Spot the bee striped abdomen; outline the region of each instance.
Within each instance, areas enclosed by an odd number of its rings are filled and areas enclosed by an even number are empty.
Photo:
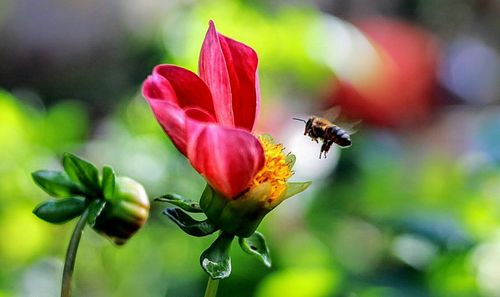
[[[327,139],[331,139],[333,142],[342,147],[346,147],[351,145],[351,140],[349,134],[345,131],[337,126],[332,126],[327,129],[325,137]]]

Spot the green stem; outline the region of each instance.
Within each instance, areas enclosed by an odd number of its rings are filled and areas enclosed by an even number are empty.
[[[86,224],[90,209],[88,206],[87,208],[80,217],[80,218],[74,230],[69,243],[67,251],[66,256],[63,273],[61,292],[61,297],[71,297],[71,282],[75,263],[76,255],[81,236],[84,228]]]
[[[215,297],[217,294],[217,292],[219,281],[218,279],[213,279],[210,277],[209,277],[204,297]]]

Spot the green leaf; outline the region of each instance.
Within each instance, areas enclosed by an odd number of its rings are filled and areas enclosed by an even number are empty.
[[[271,262],[270,253],[264,237],[261,233],[256,232],[247,238],[239,237],[239,243],[242,250],[249,254],[257,256],[267,267],[271,267]]]
[[[86,207],[85,199],[81,198],[69,197],[71,198],[67,198],[59,200],[52,200],[46,201],[37,206],[33,211],[34,214],[41,219],[51,223],[63,223],[72,219],[82,214]]]
[[[287,183],[287,188],[285,193],[284,194],[282,199],[286,199],[306,190],[312,183],[313,182],[291,182]]]
[[[78,188],[78,186],[71,181],[66,173],[60,171],[40,170],[32,173],[32,177],[35,183],[47,193],[52,196],[61,198],[65,198],[77,195],[80,195],[84,193]]]
[[[202,267],[209,275],[213,279],[223,279],[229,277],[231,270],[231,261],[229,255],[231,244],[234,236],[222,232],[216,240],[212,244],[208,249],[203,252],[200,258],[200,263]]]
[[[100,195],[100,191],[98,174],[98,170],[93,164],[74,155],[69,153],[65,153],[63,157],[63,165],[64,169],[70,178],[73,182],[81,184],[90,194],[96,196]]]
[[[177,224],[182,230],[188,234],[193,236],[200,237],[208,235],[213,233],[219,229],[207,220],[203,221],[198,221],[194,219],[190,216],[178,208],[169,208],[164,210],[163,214],[170,218],[173,222]]]
[[[168,194],[164,195],[154,199],[155,201],[166,202],[175,205],[188,212],[196,213],[200,213],[203,212],[198,203],[198,202],[191,200],[185,198],[180,195],[176,194]]]
[[[104,209],[108,201],[100,199],[97,199],[92,201],[92,202],[89,206],[89,213],[87,221],[92,228],[95,224],[97,219]]]
[[[102,172],[102,191],[105,199],[109,201],[113,198],[114,193],[115,189],[115,181],[116,177],[114,172],[112,168],[108,166],[104,166]]]

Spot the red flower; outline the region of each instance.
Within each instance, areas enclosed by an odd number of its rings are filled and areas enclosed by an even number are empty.
[[[144,83],[142,90],[158,121],[180,152],[188,158],[192,165],[207,181],[215,189],[226,197],[235,198],[248,189],[254,177],[263,168],[265,160],[263,148],[258,139],[252,134],[260,103],[259,86],[257,72],[258,59],[254,49],[220,34],[216,31],[214,23],[210,21],[209,28],[204,40],[199,61],[199,76],[189,70],[173,65],[158,65]]]

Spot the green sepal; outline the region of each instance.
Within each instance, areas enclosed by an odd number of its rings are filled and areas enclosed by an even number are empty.
[[[83,198],[70,197],[58,200],[52,200],[46,201],[38,205],[33,211],[34,214],[41,219],[50,223],[63,223],[68,221],[82,214],[86,208],[86,204]]]
[[[241,237],[248,237],[253,234],[264,217],[271,209],[264,207],[265,202],[258,198],[266,197],[271,188],[271,184],[266,182],[252,188],[237,199],[227,199],[207,185],[200,199],[200,205],[208,219],[219,227],[223,232]],[[257,200],[253,198],[258,197]]]
[[[284,194],[283,195],[282,200],[289,198],[297,194],[302,192],[308,188],[312,183],[311,181],[307,182],[291,182],[287,183],[287,188]]]
[[[99,183],[98,170],[93,164],[74,155],[69,153],[64,153],[63,160],[63,165],[64,169],[70,178],[73,182],[81,184],[91,195],[95,196],[99,196],[101,191],[100,190]]]
[[[193,236],[200,237],[208,235],[213,233],[219,229],[207,220],[202,221],[198,221],[194,219],[186,213],[179,208],[168,208],[163,211],[164,216],[165,215],[175,223],[186,233]]]
[[[296,157],[295,155],[290,153],[291,154],[288,154],[285,158],[287,164],[290,170],[292,170],[296,161]]]
[[[89,213],[87,221],[87,222],[92,228],[96,223],[96,221],[99,216],[103,211],[108,201],[100,199],[95,199],[97,200],[93,200],[89,206]]]
[[[275,143],[274,138],[269,134],[261,134],[260,136],[259,134],[259,139],[260,137],[263,141],[271,143]]]
[[[239,243],[242,250],[251,255],[255,255],[263,262],[265,266],[270,267],[272,266],[271,259],[269,249],[266,243],[264,236],[259,232],[254,232],[250,237],[244,238],[239,236]]]
[[[40,170],[32,173],[32,177],[35,183],[48,194],[54,197],[63,198],[71,197],[83,194],[83,192],[77,185],[72,182],[66,173],[60,171]]]
[[[191,200],[185,198],[180,195],[173,193],[172,194],[168,194],[158,197],[153,200],[161,202],[167,202],[174,205],[179,207],[184,210],[188,212],[197,213],[202,213],[203,211],[198,203],[198,202]]]
[[[234,236],[223,232],[219,236],[212,244],[209,248],[202,253],[200,259],[200,263],[202,267],[209,275],[213,279],[223,279],[229,277],[231,270],[231,262],[229,254],[230,249]]]
[[[115,188],[115,184],[116,176],[112,168],[108,166],[104,166],[102,172],[102,180],[101,185],[103,194],[105,199],[109,201],[113,198]]]

